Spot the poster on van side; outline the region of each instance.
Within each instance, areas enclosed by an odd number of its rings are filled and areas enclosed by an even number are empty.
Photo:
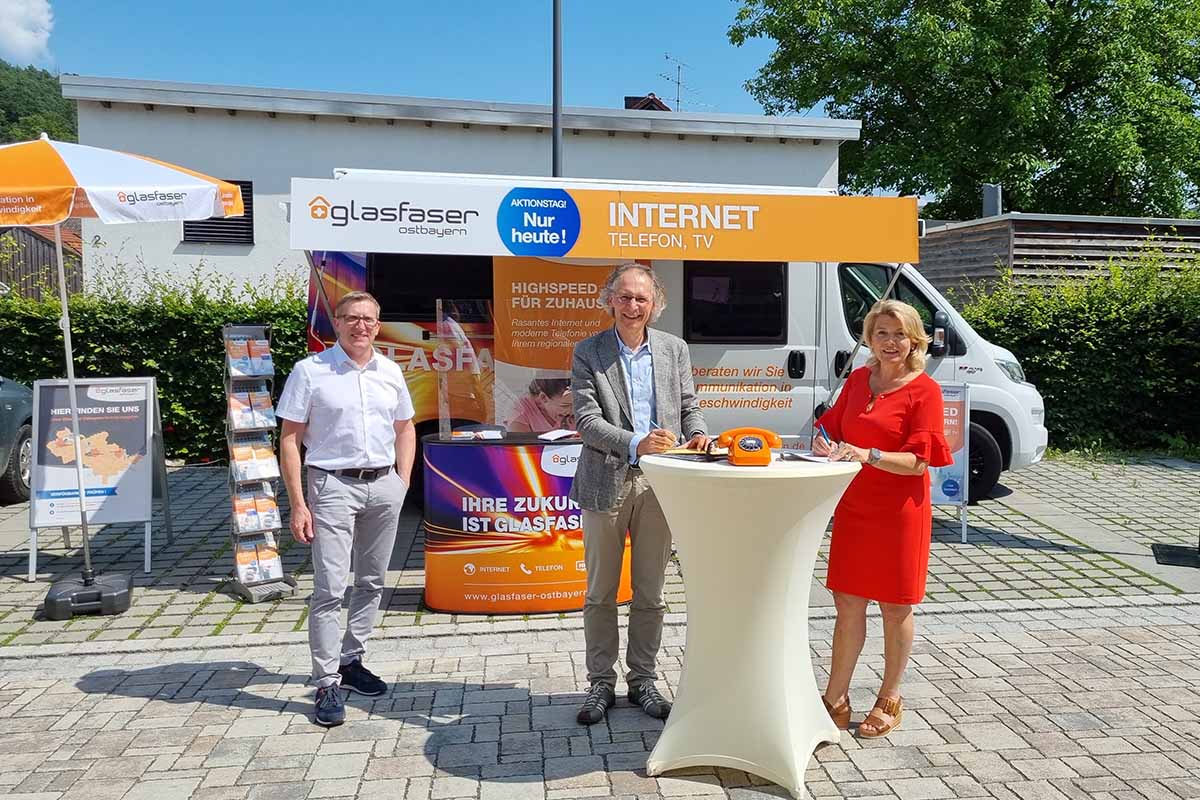
[[[969,478],[969,409],[967,384],[941,384],[944,406],[944,434],[954,460],[952,464],[942,467],[930,467],[931,500],[934,505],[966,506],[968,498]]]
[[[513,614],[580,610],[584,605],[586,586],[581,509],[568,496],[582,444],[495,446],[425,440],[423,449],[426,473],[424,509],[425,543],[425,606],[443,612]],[[626,546],[617,600],[623,603],[632,597],[629,574],[630,549]]]
[[[493,260],[494,321],[495,326],[494,387],[495,420],[514,432],[541,433],[557,429],[574,430],[574,421],[569,386],[573,349],[577,342],[611,326],[611,318],[598,299],[601,290],[615,263],[578,265],[534,258],[498,257]]]

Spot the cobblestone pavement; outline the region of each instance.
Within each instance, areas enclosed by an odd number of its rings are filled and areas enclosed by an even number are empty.
[[[1159,542],[1197,546],[1200,527],[1200,464],[1175,459],[1122,463],[1097,463],[1068,459],[1057,459],[1043,462],[1029,469],[1003,475],[1006,484],[1070,512],[1086,517],[1089,521],[1144,545]]]
[[[936,509],[927,603],[1068,598],[1096,598],[1200,591],[1200,579],[1184,569],[1159,570],[1148,553],[1148,541],[1188,542],[1200,524],[1200,465],[1175,461],[1112,466],[1055,461],[1003,477],[1017,491],[968,509],[968,543],[959,542],[959,525],[953,509]],[[68,550],[54,529],[40,533],[39,581],[26,583],[27,505],[0,507],[0,647],[171,639],[178,646],[197,646],[208,637],[250,636],[244,641],[261,643],[302,638],[311,583],[307,549],[282,536],[284,566],[300,583],[294,598],[272,603],[246,605],[222,590],[233,565],[228,543],[229,500],[223,467],[193,467],[175,470],[169,476],[177,539],[170,547],[156,521],[153,573],[142,573],[142,526],[107,526],[94,534],[93,559],[100,569],[133,572],[137,586],[131,611],[116,617],[82,617],[62,623],[40,619],[35,611],[52,579],[79,572],[81,561],[77,531]],[[384,635],[409,636],[405,628],[416,627],[429,633],[563,629],[579,628],[579,613],[522,618],[440,614],[422,611],[423,543],[417,513],[408,511],[402,521],[380,623]],[[682,578],[674,565],[669,572],[666,591],[671,620],[681,622],[687,617]],[[813,584],[812,605],[828,607],[832,601],[823,586],[826,550],[822,548]]]
[[[697,768],[650,779],[643,768],[662,726],[621,699],[606,723],[584,729],[572,721],[584,682],[581,634],[573,629],[502,634],[429,636],[376,643],[369,663],[393,684],[387,696],[371,701],[351,696],[348,724],[326,732],[309,722],[311,688],[304,686],[308,662],[305,646],[229,647],[227,637],[211,637],[208,649],[176,654],[140,641],[146,653],[16,658],[0,653],[0,716],[13,720],[0,735],[0,794],[32,800],[225,800],[283,798],[543,800],[590,797],[665,798],[694,796],[748,798],[785,796],[781,789],[736,770]],[[919,636],[905,687],[907,709],[900,729],[884,740],[861,741],[849,734],[817,751],[805,778],[812,797],[925,799],[1200,798],[1200,664],[1199,595],[1027,601],[1032,610],[967,611],[952,604],[933,604],[918,619]],[[856,723],[874,695],[882,666],[880,632],[875,618],[852,692]],[[671,624],[666,631],[661,662],[667,691],[674,690],[682,658],[683,627]],[[818,671],[828,667],[832,621],[818,618],[809,626]]]

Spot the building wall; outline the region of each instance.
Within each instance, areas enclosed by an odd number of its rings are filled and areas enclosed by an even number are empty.
[[[57,260],[55,244],[23,228],[0,228],[0,282],[17,295],[33,299],[58,298],[58,285]],[[74,293],[80,290],[82,281],[78,255],[64,248],[64,271],[68,293]]]
[[[240,112],[234,117],[224,111],[198,108],[193,114],[179,107],[158,106],[152,111],[139,106],[79,101],[79,142],[148,155],[220,177],[255,182],[255,242],[253,246],[184,244],[179,222],[110,227],[88,220],[84,226],[85,280],[117,263],[136,272],[144,268],[164,277],[184,275],[199,261],[241,280],[268,281],[276,269],[304,271],[304,254],[289,250],[287,224],[279,203],[288,199],[291,177],[331,177],[334,167],[349,167],[548,176],[551,162],[551,130],[450,124],[360,119],[352,124],[345,117],[284,115],[273,118],[259,112]],[[575,177],[780,185],[837,188],[837,141],[753,139],[730,137],[651,135],[566,130],[563,145],[564,174]]]

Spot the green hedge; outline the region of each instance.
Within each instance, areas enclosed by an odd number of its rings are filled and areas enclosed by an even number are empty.
[[[1082,280],[1065,278],[1053,289],[1031,289],[1018,286],[1009,272],[990,291],[971,291],[962,314],[982,336],[1013,351],[1044,398],[1051,445],[1063,449],[1090,448],[1190,450],[1200,443],[1200,268],[1164,269],[1166,254],[1152,246],[1130,263],[1110,265],[1109,273]]]
[[[179,286],[154,281],[135,296],[113,281],[100,291],[74,296],[69,303],[76,376],[154,376],[157,380],[168,457],[194,461],[225,458],[224,354],[220,328],[227,323],[272,325],[272,351],[277,370],[276,397],[292,364],[306,354],[305,327],[305,300],[302,283],[293,276],[284,276],[267,287],[242,287],[239,292],[226,281],[198,270]],[[0,298],[0,374],[28,384],[39,378],[65,378],[59,301],[36,301],[10,296]]]
[[[1151,250],[1133,264],[1111,266],[1110,275],[1065,281],[1053,290],[1024,289],[1008,274],[987,291],[971,291],[962,313],[982,336],[1013,351],[1045,399],[1052,446],[1061,448],[1190,449],[1200,443],[1200,266],[1164,271],[1162,254]],[[134,297],[120,277],[71,300],[72,331],[77,375],[127,376],[154,375],[158,380],[168,456],[193,461],[225,457],[222,325],[230,323],[272,324],[277,394],[291,365],[306,354],[304,284],[294,276],[283,276],[262,287],[232,287],[218,276],[198,271],[180,285],[150,281],[148,288]],[[64,377],[59,303],[0,296],[0,373],[20,381]]]

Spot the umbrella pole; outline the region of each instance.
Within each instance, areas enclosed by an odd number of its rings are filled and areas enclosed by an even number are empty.
[[[82,461],[82,449],[78,418],[76,384],[75,380],[66,283],[62,248],[61,223],[55,225],[55,239],[59,288],[62,311],[60,326],[63,332],[68,384],[68,390],[75,455],[75,464],[79,493],[80,519],[82,534],[84,558],[83,581],[86,586],[94,585],[94,575],[90,558],[89,537],[84,476]]]

